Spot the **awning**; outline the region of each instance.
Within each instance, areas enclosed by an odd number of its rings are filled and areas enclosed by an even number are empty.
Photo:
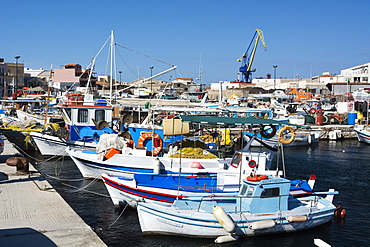
[[[239,126],[243,125],[248,126],[274,125],[287,125],[294,126],[302,128],[309,128],[309,127],[290,124],[286,122],[279,121],[270,119],[257,118],[253,117],[243,118],[224,117],[208,116],[186,115],[180,115],[180,117],[184,123],[185,122],[197,123],[206,124],[221,125],[232,126]]]

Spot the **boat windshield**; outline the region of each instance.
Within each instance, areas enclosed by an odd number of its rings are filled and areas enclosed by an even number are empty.
[[[243,184],[241,189],[240,190],[240,195],[248,197],[252,197],[254,192],[255,188],[254,186],[250,186],[245,184]]]

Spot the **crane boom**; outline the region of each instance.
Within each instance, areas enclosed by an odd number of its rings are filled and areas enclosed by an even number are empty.
[[[248,83],[252,83],[251,73],[255,71],[256,70],[252,70],[252,66],[258,45],[260,39],[265,49],[265,51],[267,47],[264,38],[262,30],[258,29],[256,29],[256,31],[248,47],[248,48],[237,61],[239,62],[243,62],[243,65],[239,68],[239,72],[241,72],[243,76],[242,82],[243,81]],[[255,39],[254,45],[252,51],[248,57],[248,52],[251,47],[252,44],[254,39]]]

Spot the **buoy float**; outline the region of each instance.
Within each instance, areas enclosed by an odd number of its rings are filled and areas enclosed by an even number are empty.
[[[236,241],[239,237],[233,234],[228,234],[230,235],[220,236],[215,240],[215,243],[219,243],[220,244],[229,242]]]
[[[264,229],[270,228],[275,226],[275,221],[273,220],[264,220],[260,221],[257,221],[250,224],[249,228],[253,230]]]
[[[335,217],[340,218],[344,218],[346,215],[346,210],[342,207],[340,205],[338,206],[337,207],[334,212]]]
[[[314,239],[314,244],[319,247],[330,247],[332,246],[322,240],[320,239]]]
[[[153,161],[154,166],[153,173],[156,174],[160,174],[161,172],[161,164],[158,158]]]
[[[213,215],[224,229],[226,231],[229,233],[231,233],[235,231],[235,224],[231,217],[226,213],[222,207],[214,205],[213,208]]]
[[[287,220],[290,222],[303,222],[307,221],[308,217],[307,219],[307,216],[301,215],[302,216],[297,215],[299,216],[290,216],[286,217],[286,221]]]

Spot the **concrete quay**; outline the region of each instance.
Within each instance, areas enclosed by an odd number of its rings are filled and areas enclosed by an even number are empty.
[[[16,167],[9,166],[5,163],[8,158],[14,157],[17,152],[10,142],[4,139],[5,143],[4,151],[0,156],[0,246],[63,246],[67,247],[82,246],[107,246],[96,234],[63,199],[34,167],[30,163],[29,173],[23,174],[16,172]]]

